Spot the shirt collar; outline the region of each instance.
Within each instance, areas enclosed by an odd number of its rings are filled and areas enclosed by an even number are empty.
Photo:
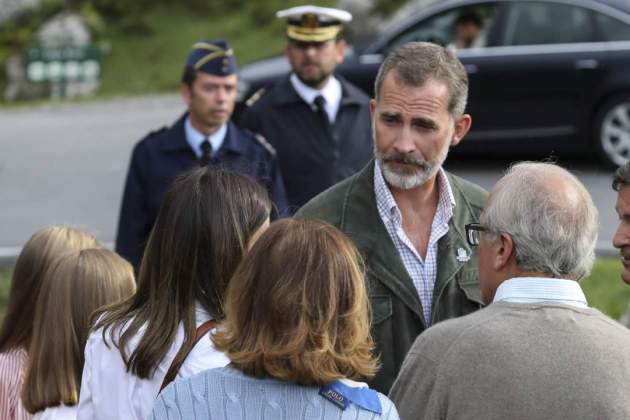
[[[190,117],[187,116],[184,123],[187,142],[197,157],[200,158],[202,153],[201,150],[201,143],[205,140],[206,136],[193,127],[190,121]],[[217,152],[223,144],[227,131],[227,124],[223,124],[219,129],[207,137],[211,145],[213,154]]]
[[[497,289],[493,302],[531,303],[544,302],[548,301],[566,304],[582,308],[588,307],[588,303],[579,283],[573,280],[551,278],[529,277],[521,277],[509,279],[501,283]]]
[[[374,163],[375,167],[374,174],[374,184],[377,207],[381,218],[387,217],[388,219],[401,220],[401,213],[390,190],[385,181],[381,170],[377,160],[375,158]],[[448,223],[453,214],[453,208],[457,205],[447,176],[443,169],[439,168],[437,175],[438,179],[439,197],[438,206],[444,213],[444,220]],[[448,197],[448,201],[444,202],[441,198]]]
[[[342,96],[342,88],[340,82],[332,74],[329,78],[328,81],[324,87],[318,90],[306,85],[299,79],[295,73],[290,74],[290,81],[299,96],[316,111],[313,102],[317,96],[323,96],[326,102],[326,109],[330,116],[329,108],[337,108]]]
[[[382,414],[382,406],[377,392],[369,388],[366,383],[362,383],[341,379],[334,381],[327,386],[320,388],[319,394],[337,405],[343,410],[347,408],[350,402],[364,409],[378,414]]]

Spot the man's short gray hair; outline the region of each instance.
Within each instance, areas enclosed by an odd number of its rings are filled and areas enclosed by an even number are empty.
[[[432,79],[445,83],[448,88],[450,95],[448,109],[452,116],[457,118],[464,113],[468,94],[468,78],[465,68],[459,60],[452,52],[441,46],[432,43],[422,42],[410,42],[397,48],[388,55],[380,66],[375,83],[375,99],[379,100],[381,87],[387,75],[391,70],[395,70],[397,75],[401,82],[412,87],[422,87],[427,81]]]
[[[522,270],[539,273],[545,273],[555,278],[581,279],[590,273],[595,257],[595,248],[598,231],[598,212],[588,192],[579,180],[565,169],[549,163],[524,162],[512,166],[498,184],[481,216],[481,223],[487,227],[490,241],[495,241],[501,232],[508,233],[514,241],[516,262]],[[557,193],[559,181],[568,184],[568,190],[562,194]]]
[[[625,186],[630,185],[630,160],[616,170],[614,176],[612,186],[615,191],[619,191],[621,187]]]

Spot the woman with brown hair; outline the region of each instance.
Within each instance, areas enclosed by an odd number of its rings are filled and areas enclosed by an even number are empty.
[[[21,403],[20,394],[25,366],[27,362],[27,351],[32,335],[34,311],[41,286],[44,273],[55,258],[64,253],[89,248],[100,247],[94,237],[76,229],[63,226],[52,226],[37,231],[24,246],[16,262],[13,272],[7,310],[0,328],[0,420],[26,420],[32,418]]]
[[[85,350],[86,362],[84,370],[78,418],[87,420],[146,419],[161,388],[176,376],[190,376],[204,369],[226,365],[229,361],[224,354],[215,349],[206,332],[213,327],[214,320],[223,318],[223,297],[229,279],[256,232],[268,225],[271,204],[266,190],[247,176],[224,170],[203,167],[187,172],[176,179],[167,192],[148,242],[140,270],[137,293],[133,298],[105,310],[90,336]]]
[[[338,419],[342,416],[354,419],[399,419],[396,409],[388,398],[368,388],[366,384],[354,380],[373,376],[378,364],[371,354],[372,346],[367,293],[357,251],[347,238],[334,227],[323,222],[303,220],[283,220],[273,224],[257,241],[239,266],[230,282],[226,296],[225,317],[213,337],[216,348],[225,351],[231,362],[229,367],[208,370],[170,385],[157,399],[151,419],[246,419]]]
[[[129,298],[135,292],[135,281],[131,265],[115,253],[105,249],[86,249],[60,256],[44,274],[45,278],[35,310],[32,340],[29,347],[29,361],[21,394],[23,402],[29,412],[35,414],[34,420],[75,420],[84,359],[83,349],[92,324],[91,317],[98,308]]]

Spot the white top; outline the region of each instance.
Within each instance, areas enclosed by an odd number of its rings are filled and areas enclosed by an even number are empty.
[[[76,420],[77,416],[77,406],[66,406],[62,404],[62,405],[54,407],[49,407],[42,411],[38,412],[33,416],[33,420]]]
[[[321,95],[325,100],[325,109],[330,121],[334,123],[339,108],[342,96],[342,90],[340,82],[333,76],[330,76],[327,83],[322,89],[318,90],[304,84],[295,73],[292,73],[290,77],[290,81],[297,93],[306,103],[310,105],[314,112],[318,110],[314,102],[315,98]]]
[[[546,302],[554,302],[566,304],[581,308],[587,308],[588,306],[586,298],[578,282],[573,280],[550,278],[522,277],[509,279],[501,283],[497,289],[493,302],[531,303]]]
[[[403,226],[402,214],[384,178],[378,162],[375,161],[374,184],[376,203],[379,215],[417,291],[422,305],[424,321],[428,328],[432,323],[431,312],[434,287],[437,276],[438,258],[438,241],[449,232],[449,222],[452,217],[454,208],[456,204],[449,181],[444,171],[441,167],[437,174],[439,193],[438,204],[431,225],[431,231],[424,260],[418,253],[411,240],[404,231]],[[450,250],[456,254],[459,261],[471,263],[469,254],[462,248]]]
[[[197,157],[201,158],[202,154],[201,147],[202,142],[207,138],[211,145],[213,155],[217,152],[224,142],[227,131],[227,124],[223,124],[220,128],[211,135],[207,136],[195,129],[190,122],[190,117],[186,117],[184,125],[185,127],[186,138],[188,143]]]
[[[102,329],[92,332],[88,339],[85,350],[85,362],[81,387],[78,420],[111,420],[115,419],[136,420],[145,420],[150,413],[166,373],[183,342],[184,336],[183,325],[180,324],[175,341],[167,353],[166,357],[160,362],[155,373],[151,379],[142,379],[128,372],[118,349],[110,343],[108,348],[102,338]],[[180,369],[178,377],[189,377],[206,369],[226,366],[230,361],[224,354],[215,350],[209,337],[204,337],[196,345],[190,353]],[[211,319],[209,314],[198,305],[196,306],[197,326]],[[131,353],[139,341],[141,334],[137,334],[130,342],[127,348],[127,354]]]

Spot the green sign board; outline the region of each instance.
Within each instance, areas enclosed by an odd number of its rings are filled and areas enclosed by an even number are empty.
[[[64,47],[58,48],[36,47],[28,48],[25,52],[26,77],[32,82],[69,82],[96,81],[100,78],[102,54],[100,49],[91,45],[83,47]]]

